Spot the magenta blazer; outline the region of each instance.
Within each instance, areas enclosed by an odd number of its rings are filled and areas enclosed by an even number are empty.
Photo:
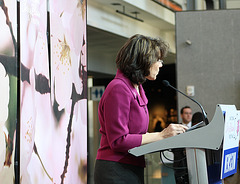
[[[101,127],[100,128],[101,137],[100,146],[98,150],[97,157],[96,159],[113,161],[145,167],[144,156],[136,157],[128,153],[128,150],[141,145],[142,138],[142,134],[144,134],[148,131],[149,117],[147,106],[148,101],[147,99],[142,85],[139,86],[141,97],[137,92],[128,78],[127,79],[119,69],[115,77],[108,85],[100,101],[98,109],[98,114]]]

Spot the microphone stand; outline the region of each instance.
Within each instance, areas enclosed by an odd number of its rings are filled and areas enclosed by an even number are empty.
[[[168,87],[168,86],[172,88],[180,93],[186,97],[190,99],[197,104],[199,105],[197,106],[199,106],[201,110],[203,115],[203,119],[206,125],[209,123],[206,112],[204,110],[201,104],[192,98],[191,98],[182,92],[177,89],[171,85],[168,81],[164,80],[163,83],[164,85]]]

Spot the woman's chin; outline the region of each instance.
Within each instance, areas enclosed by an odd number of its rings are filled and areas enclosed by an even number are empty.
[[[145,78],[149,79],[147,80],[156,80],[156,76],[154,77],[150,76],[152,77],[149,76]]]

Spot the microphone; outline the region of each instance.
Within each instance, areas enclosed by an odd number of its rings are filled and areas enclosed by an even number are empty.
[[[203,119],[206,125],[209,123],[207,116],[207,115],[201,104],[192,98],[191,98],[182,92],[171,85],[167,80],[163,80],[162,82],[166,87],[170,87],[176,91],[180,93],[197,104],[199,105],[197,106],[199,106],[201,110],[203,115]]]

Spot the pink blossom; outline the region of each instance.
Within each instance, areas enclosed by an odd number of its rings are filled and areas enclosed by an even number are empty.
[[[6,143],[5,136],[3,128],[3,126],[0,126],[0,143],[1,147],[0,152],[0,174],[4,166],[6,151]]]
[[[5,126],[5,122],[7,121],[8,116],[8,112],[9,94],[9,78],[7,74],[6,73],[5,69],[1,63],[0,64],[0,96],[2,97],[0,101],[0,143],[1,147],[0,152],[0,174],[3,167],[5,161],[6,147],[6,143],[5,136],[8,136],[7,130]]]
[[[67,101],[70,99],[72,90],[72,84],[74,84],[76,88],[77,93],[81,94],[83,89],[83,85],[81,77],[81,63],[86,63],[86,54],[83,58],[83,52],[85,55],[86,49],[86,15],[85,5],[86,5],[84,0],[82,5],[81,2],[77,0],[73,1],[63,1],[60,3],[54,4],[55,1],[51,1],[51,22],[52,60],[52,80],[53,78],[52,88],[54,91],[55,98],[59,105],[59,111],[67,106]]]
[[[20,163],[21,175],[25,172],[27,171],[27,167],[32,155],[34,143],[35,128],[36,118],[36,109],[34,96],[35,90],[35,86],[33,81],[35,81],[34,72],[32,68],[30,71],[30,80],[32,84],[32,85],[28,84],[27,82],[23,82],[21,85],[22,92],[21,101],[21,131],[20,146],[21,146],[20,150],[21,150],[20,158],[21,162]]]
[[[14,184],[14,164],[10,164],[12,165],[10,167],[6,166],[3,167],[1,172],[0,173],[0,178],[1,184]],[[14,163],[13,161],[12,163]]]
[[[76,58],[71,51],[71,49],[67,40],[66,37],[64,30],[62,26],[61,19],[53,14],[51,19],[54,24],[53,23],[51,32],[54,33],[51,38],[52,46],[51,45],[52,53],[52,64],[51,62],[52,70],[52,78],[53,82],[51,87],[53,92],[52,97],[55,97],[56,100],[59,105],[59,110],[61,110],[66,107],[67,104],[70,99],[72,90],[72,62],[73,57]]]
[[[87,119],[87,107],[87,101],[85,98],[84,100],[80,100],[75,106],[75,111],[73,119],[72,129],[71,144],[71,148],[69,162],[68,172],[66,175],[66,183],[73,183],[86,184],[87,182],[87,151],[86,153],[87,147],[87,123],[86,125]]]
[[[21,22],[20,33],[21,41],[20,45],[21,51],[20,49],[21,55],[21,61],[27,68],[31,68],[33,64],[33,59],[35,44],[36,44],[38,28],[40,24],[40,20],[41,16],[40,11],[40,1],[34,1],[26,0],[22,0],[20,4]]]

